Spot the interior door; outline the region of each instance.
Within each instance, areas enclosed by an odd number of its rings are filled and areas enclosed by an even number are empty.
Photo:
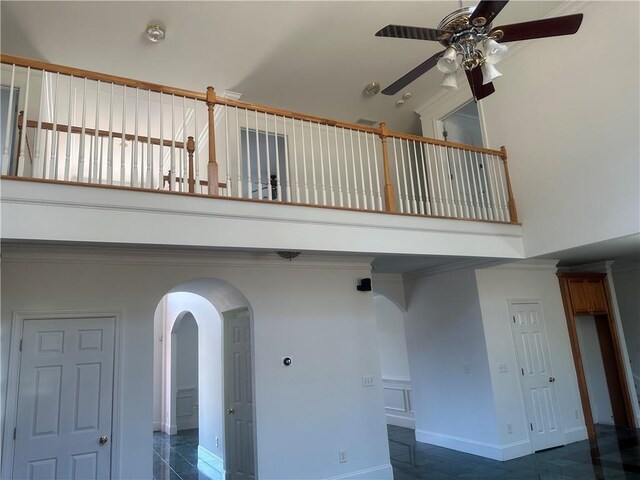
[[[526,408],[534,451],[537,451],[565,444],[566,442],[561,422],[559,406],[555,386],[555,378],[550,361],[549,346],[542,311],[539,303],[511,303],[510,307],[511,321]]]
[[[252,378],[251,370],[252,364],[250,318],[246,310],[237,314],[225,317],[225,389],[226,395],[225,450],[226,454],[225,469],[231,480],[246,480],[255,478],[254,457],[254,432]]]
[[[110,478],[113,373],[115,318],[74,318],[61,319],[25,320],[23,324],[22,348],[18,390],[18,401],[13,468],[13,479],[67,479],[82,480]]]

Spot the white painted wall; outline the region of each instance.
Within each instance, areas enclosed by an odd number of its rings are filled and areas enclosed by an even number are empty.
[[[495,458],[499,457],[499,436],[483,324],[474,272],[467,270],[437,274],[423,278],[407,278],[405,282],[409,309],[405,315],[405,323],[414,405],[417,440]]]
[[[635,384],[640,388],[640,267],[637,263],[630,265],[619,265],[615,263],[612,274],[620,314],[620,318],[623,328],[632,371],[636,379]]]
[[[554,261],[530,261],[475,271],[484,327],[484,337],[486,342],[499,431],[499,442],[510,457],[532,452],[528,434],[528,426],[518,374],[516,356],[510,323],[508,300],[525,299],[539,301],[544,317],[549,344],[552,369],[557,380],[555,384],[560,408],[561,423],[568,443],[586,438],[586,434],[562,301]],[[499,373],[499,363],[507,364],[508,373]],[[509,435],[507,425],[512,424],[513,433]]]
[[[7,366],[12,311],[21,310],[46,311],[64,309],[75,310],[122,309],[123,317],[120,327],[123,334],[119,404],[121,416],[117,420],[113,448],[121,463],[112,476],[123,479],[151,478],[151,437],[153,390],[154,313],[162,297],[175,286],[195,278],[221,278],[234,285],[245,295],[251,307],[255,346],[255,395],[257,410],[258,475],[263,479],[328,478],[341,475],[391,479],[372,296],[355,291],[357,278],[370,276],[369,259],[347,261],[343,258],[334,261],[304,258],[290,262],[270,254],[259,258],[246,256],[182,255],[176,252],[129,252],[75,248],[62,254],[40,247],[20,252],[14,246],[3,248],[3,268],[1,324],[2,370],[2,396],[6,390]],[[375,386],[362,388],[362,375],[374,375]],[[347,450],[348,463],[338,463],[338,450]],[[281,357],[293,357],[293,366],[282,368]]]
[[[526,257],[532,256],[640,232],[640,190],[637,185],[640,174],[640,147],[636,135],[640,128],[640,60],[637,54],[640,32],[637,20],[640,14],[638,2],[567,2],[558,15],[582,11],[585,18],[577,35],[535,40],[516,53],[517,43],[510,44],[512,52],[498,67],[504,76],[495,82],[496,93],[480,102],[487,143],[492,147],[507,146],[510,171],[517,208],[523,225]],[[425,136],[433,136],[433,118],[441,118],[471,97],[465,86],[456,92],[445,94],[419,109]],[[621,36],[611,35],[612,31],[623,32]],[[616,71],[613,79],[611,67]]]
[[[591,409],[594,423],[598,423],[614,425],[612,408],[610,400],[605,371],[595,323],[596,319],[592,316],[577,316],[575,319],[580,348],[587,384]]]
[[[198,378],[198,326],[192,315],[186,315],[175,333],[177,340],[177,361],[176,370],[177,388],[190,388],[197,386]]]
[[[380,355],[381,371],[383,378],[391,380],[399,380],[410,381],[409,365],[408,358],[403,313],[392,302],[385,297],[377,294],[374,298],[374,309],[377,327],[377,335]]]

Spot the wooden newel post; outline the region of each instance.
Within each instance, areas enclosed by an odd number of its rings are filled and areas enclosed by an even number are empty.
[[[505,146],[502,146],[501,149],[502,155],[501,155],[503,163],[508,195],[508,207],[510,218],[511,223],[518,223],[518,217],[511,183],[508,166],[507,158],[507,154]]]
[[[208,110],[209,158],[207,166],[208,194],[211,196],[218,196],[218,165],[216,161],[215,136],[214,125],[214,108],[216,101],[216,95],[213,87],[209,86],[207,89],[206,99]]]
[[[380,126],[381,131],[380,136],[382,144],[383,165],[384,171],[384,188],[385,210],[388,212],[396,212],[394,187],[391,182],[391,178],[389,162],[388,147],[387,145],[388,129],[385,123],[381,123]]]
[[[194,166],[194,162],[195,142],[193,137],[189,135],[186,146],[188,154],[188,189],[189,193],[195,193],[195,187]]]

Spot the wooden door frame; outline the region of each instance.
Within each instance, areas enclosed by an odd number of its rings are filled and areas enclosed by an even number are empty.
[[[588,437],[593,440],[596,435],[586,378],[578,337],[575,317],[572,306],[568,281],[573,278],[596,279],[601,280],[604,287],[607,309],[606,314],[600,314],[596,316],[606,316],[609,330],[611,335],[618,378],[621,388],[627,421],[630,426],[635,428],[636,424],[627,381],[619,335],[613,312],[610,293],[606,273],[579,273],[557,273],[560,285],[562,299],[565,312],[573,359],[577,377],[580,396]]]
[[[121,418],[120,405],[119,401],[121,390],[121,362],[122,330],[121,325],[122,311],[108,310],[76,311],[56,310],[47,311],[14,311],[12,320],[7,377],[7,385],[6,400],[4,412],[4,428],[2,434],[2,468],[0,472],[0,476],[3,480],[12,478],[15,452],[15,443],[13,437],[13,432],[17,425],[19,377],[21,362],[21,344],[24,320],[57,320],[91,318],[114,318],[113,382],[111,422],[111,443],[110,476],[115,478],[120,475],[119,466],[120,457],[119,453],[120,443],[119,439]]]

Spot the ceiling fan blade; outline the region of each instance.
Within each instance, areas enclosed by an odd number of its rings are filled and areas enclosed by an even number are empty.
[[[496,91],[492,83],[489,83],[485,85],[482,84],[483,80],[482,72],[480,68],[476,67],[470,71],[466,70],[465,72],[474,97],[476,101],[484,98],[490,95]]]
[[[434,55],[419,65],[399,79],[384,89],[382,93],[386,95],[394,95],[432,68],[436,65],[442,52],[439,52]]]
[[[499,31],[503,31],[503,37],[495,39],[500,43],[534,39],[573,34],[577,32],[582,22],[583,14],[576,14],[565,16],[501,26],[493,29],[489,34],[492,35]]]
[[[508,0],[498,1],[486,0],[482,0],[477,6],[470,17],[469,22],[470,23],[477,26],[489,25],[492,21],[504,7],[508,2]],[[485,18],[484,22],[479,21],[480,18]],[[474,23],[475,19],[478,23]]]
[[[390,24],[378,31],[374,36],[383,37],[411,39],[437,41],[440,39],[449,37],[451,33],[446,31],[429,28],[398,25]]]

